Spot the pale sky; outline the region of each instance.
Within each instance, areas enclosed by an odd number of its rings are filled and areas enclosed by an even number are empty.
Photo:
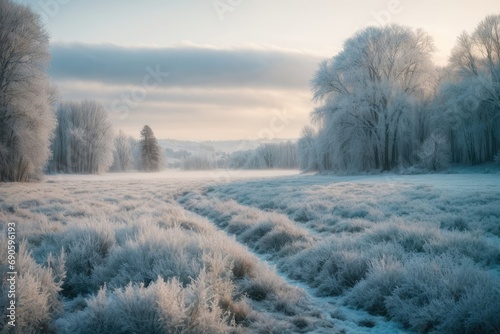
[[[500,0],[466,0],[373,0],[367,1],[305,0],[76,0],[16,0],[28,4],[41,15],[51,36],[52,52],[52,65],[49,73],[59,88],[61,98],[65,100],[97,99],[108,109],[116,130],[121,129],[137,138],[144,123],[150,125],[158,138],[203,140],[265,138],[298,138],[303,126],[309,123],[309,113],[313,108],[308,84],[320,60],[332,57],[342,49],[343,42],[364,26],[395,23],[423,29],[433,37],[438,50],[435,55],[436,64],[444,66],[458,35],[464,30],[471,32],[486,15],[500,14]]]

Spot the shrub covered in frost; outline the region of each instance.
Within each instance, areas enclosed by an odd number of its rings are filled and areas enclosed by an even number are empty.
[[[385,303],[388,313],[391,318],[404,324],[411,329],[420,332],[449,333],[491,333],[500,331],[500,286],[488,273],[478,268],[469,261],[464,260],[460,261],[447,255],[435,258],[425,257],[416,257],[405,263],[402,279],[392,293],[386,298]]]
[[[218,297],[214,285],[208,285],[205,281],[205,272],[198,279],[184,288],[180,282],[176,279],[166,282],[160,277],[146,288],[143,284],[130,284],[125,287],[109,291],[104,286],[95,297],[90,297],[87,301],[87,307],[81,311],[69,314],[59,319],[56,323],[59,332],[75,334],[116,333],[179,333],[183,332],[196,333],[227,333],[231,325],[231,314],[217,306]]]
[[[53,324],[53,319],[62,311],[62,307],[59,296],[59,292],[65,276],[64,263],[64,257],[57,258],[50,255],[48,263],[42,266],[36,263],[27,248],[27,244],[23,241],[19,247],[17,255],[16,269],[18,273],[16,280],[16,294],[17,304],[15,318],[15,327],[7,326],[8,317],[4,316],[0,319],[0,326],[5,329],[9,328],[9,333],[17,333],[21,334],[30,333],[50,333],[54,331]],[[3,232],[0,238],[0,275],[6,283],[8,269],[7,262],[7,241]],[[4,282],[0,289],[0,306],[2,310],[6,310],[9,302],[8,295],[9,286]]]

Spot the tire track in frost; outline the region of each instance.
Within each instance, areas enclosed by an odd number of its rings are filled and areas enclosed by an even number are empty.
[[[262,262],[267,264],[273,271],[289,285],[302,289],[311,303],[321,314],[324,319],[333,324],[337,328],[341,328],[340,333],[378,333],[382,334],[391,333],[403,333],[402,328],[397,324],[379,316],[374,316],[362,310],[353,309],[343,305],[343,297],[317,297],[317,290],[306,283],[292,278],[287,273],[280,270],[276,260],[277,256],[276,251],[264,250],[257,244],[276,228],[283,232],[283,228],[288,228],[292,230],[291,234],[299,239],[303,237],[316,241],[319,235],[316,231],[304,226],[299,227],[284,214],[263,211],[258,208],[240,204],[233,200],[222,200],[217,197],[210,197],[198,192],[191,192],[184,195],[176,200],[184,209],[208,220],[230,237],[234,236],[236,241],[242,245]],[[262,233],[264,229],[264,235],[258,235],[256,240],[250,235],[252,231]],[[240,219],[242,227],[239,231],[235,217]],[[287,221],[294,226],[287,226]],[[275,225],[269,223],[275,220]],[[260,221],[254,221],[261,217]]]

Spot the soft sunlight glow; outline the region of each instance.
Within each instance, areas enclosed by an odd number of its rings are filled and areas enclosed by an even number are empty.
[[[259,132],[273,109],[279,109],[294,103],[293,114],[302,121],[291,124],[276,137],[296,139],[313,106],[310,100],[309,82],[320,60],[334,56],[342,49],[343,42],[357,30],[369,26],[395,23],[423,29],[433,37],[437,50],[434,56],[435,63],[444,67],[457,37],[463,30],[472,31],[479,21],[487,15],[500,12],[500,4],[497,0],[465,1],[431,1],[387,0],[348,2],[324,0],[308,1],[279,0],[270,2],[262,0],[236,1],[224,6],[225,1],[210,1],[189,2],[156,0],[145,2],[130,1],[110,2],[94,0],[16,0],[30,6],[41,15],[51,36],[53,51],[52,75],[63,99],[97,98],[108,107],[113,101],[131,93],[130,87],[140,87],[146,66],[155,67],[160,61],[146,50],[163,50],[167,47],[176,50],[192,49],[178,60],[167,57],[161,68],[172,76],[164,81],[179,93],[174,98],[170,92],[149,91],[129,103],[135,105],[129,113],[130,117],[116,117],[112,122],[132,136],[138,136],[137,112],[148,122],[158,122],[157,130],[159,137],[199,139],[241,139]],[[61,68],[69,76],[67,61],[80,72],[77,81],[67,85],[66,81],[76,79],[60,77],[56,71]],[[122,45],[120,53],[96,53],[102,44]],[[76,61],[69,52],[72,47],[61,48],[62,43],[83,43],[87,45],[73,49],[81,56]],[[214,80],[227,82],[234,89],[229,96],[219,88],[211,85]],[[116,66],[117,73],[106,73],[101,77],[91,77],[109,66]],[[209,51],[226,53],[226,60],[221,60],[219,53],[213,62]],[[257,120],[248,119],[249,108],[253,109]],[[259,90],[248,94],[245,90],[250,85]],[[271,97],[268,91],[282,91],[279,96]],[[110,80],[121,88],[106,88]],[[196,114],[196,123],[187,117]],[[195,88],[206,83],[207,89]],[[95,83],[96,79],[103,84],[98,88]],[[274,59],[278,53],[282,55],[282,59]],[[257,54],[247,51],[260,50]]]

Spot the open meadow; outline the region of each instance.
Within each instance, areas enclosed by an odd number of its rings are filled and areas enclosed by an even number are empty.
[[[216,179],[207,172],[165,172],[154,174],[107,174],[103,176],[64,175],[47,177],[46,182],[34,184],[0,184],[0,219],[2,230],[0,244],[2,277],[7,271],[7,223],[15,223],[17,243],[18,300],[16,333],[322,333],[491,333],[500,331],[500,181],[498,174],[464,174],[335,176],[298,174],[292,171],[245,171]],[[7,294],[2,290],[0,304],[6,308]]]

